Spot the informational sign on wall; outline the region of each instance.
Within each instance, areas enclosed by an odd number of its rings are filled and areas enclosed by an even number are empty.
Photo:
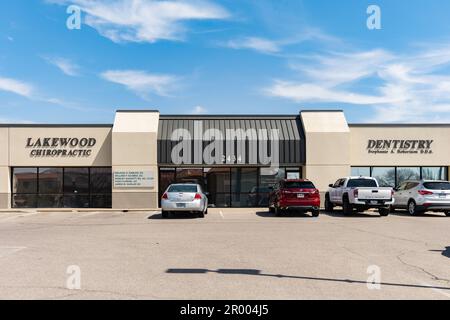
[[[114,171],[113,176],[114,188],[154,188],[154,175],[153,171],[143,171],[137,170],[133,171]]]

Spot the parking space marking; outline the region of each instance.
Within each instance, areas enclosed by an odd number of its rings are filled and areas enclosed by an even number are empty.
[[[28,247],[0,247],[0,258],[6,257],[7,256],[18,252],[27,248]]]
[[[226,219],[225,218],[223,213],[220,209],[219,213],[222,219]]]
[[[430,287],[430,289],[431,289],[436,292],[441,294],[442,295],[447,296],[445,297],[450,298],[450,294],[446,292],[443,291],[443,290],[436,288],[432,287],[434,286],[425,282],[422,282],[422,285]]]
[[[38,214],[37,212],[30,212],[26,213],[18,213],[8,214],[8,216],[1,219],[0,220],[1,223],[11,221],[22,217],[26,217]]]

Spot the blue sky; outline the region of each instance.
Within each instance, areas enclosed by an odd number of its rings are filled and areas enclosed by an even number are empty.
[[[112,123],[115,109],[158,109],[164,114],[206,113],[211,114],[296,114],[302,109],[345,109],[349,122],[450,122],[450,23],[448,19],[450,0],[350,0],[340,1],[318,0],[204,0],[183,1],[128,0],[16,0],[0,2],[0,123]],[[73,3],[83,11],[81,30],[70,30],[66,27],[67,7]],[[381,8],[381,30],[368,30],[366,8],[373,3]]]

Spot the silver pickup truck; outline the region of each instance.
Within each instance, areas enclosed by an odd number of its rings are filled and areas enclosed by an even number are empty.
[[[394,193],[392,188],[388,187],[380,187],[376,179],[371,177],[348,177],[337,180],[335,184],[329,185],[329,189],[325,196],[325,208],[327,212],[332,212],[335,206],[341,206],[345,215],[351,215],[355,208],[358,212],[362,212],[371,208],[377,208],[381,216],[388,216],[390,211],[389,208],[394,202],[393,195]]]

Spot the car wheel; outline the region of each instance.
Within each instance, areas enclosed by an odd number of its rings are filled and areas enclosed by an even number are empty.
[[[319,217],[320,211],[321,210],[313,210],[312,212],[312,216],[315,217]]]
[[[380,215],[380,216],[385,217],[389,215],[390,211],[390,209],[388,208],[380,208],[378,211]]]
[[[162,211],[162,218],[165,219],[169,218],[169,212],[167,211]]]
[[[326,195],[325,202],[325,209],[327,212],[332,213],[334,209],[334,207],[331,201],[330,200],[329,195]]]
[[[201,218],[205,218],[205,213],[202,211],[198,213],[198,217]]]
[[[446,211],[445,214],[448,218],[450,215],[450,211]]]
[[[346,197],[344,197],[343,202],[343,211],[344,215],[351,215],[353,211],[353,207],[352,206],[349,202],[348,198]]]
[[[275,212],[275,208],[273,207],[269,207],[269,211],[270,213],[274,213]]]
[[[414,216],[418,214],[417,206],[414,200],[410,200],[408,203],[408,213],[412,216]]]
[[[278,217],[282,216],[282,210],[277,206],[275,206],[274,211],[275,215]]]

